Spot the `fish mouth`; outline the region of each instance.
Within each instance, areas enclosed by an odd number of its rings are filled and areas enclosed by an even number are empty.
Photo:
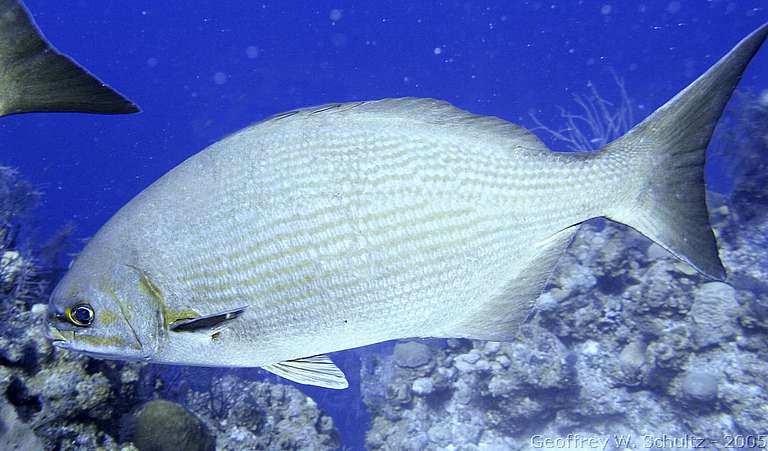
[[[68,330],[61,331],[52,325],[49,325],[46,331],[46,338],[50,340],[53,345],[60,348],[67,348],[70,343],[74,340],[74,331],[66,331]]]
[[[137,361],[149,361],[151,356],[143,354],[134,356],[127,356],[112,352],[81,349],[78,346],[74,347],[76,335],[74,330],[61,330],[50,324],[44,334],[54,347],[65,350],[78,352],[94,358],[114,360]]]

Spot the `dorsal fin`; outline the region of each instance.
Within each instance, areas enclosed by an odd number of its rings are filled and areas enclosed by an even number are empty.
[[[427,123],[462,127],[464,132],[485,136],[492,136],[510,141],[511,145],[531,151],[542,152],[551,152],[541,140],[528,130],[498,117],[479,115],[460,109],[445,101],[427,98],[406,97],[344,103],[334,103],[299,109],[278,114],[267,119],[259,124],[274,124],[286,121],[306,120],[311,118],[334,117],[357,114],[367,114],[390,118],[397,118],[415,123]]]
[[[103,83],[69,58],[55,50],[42,36],[20,1],[16,0],[0,0],[0,66],[2,70],[0,77],[0,116],[28,112],[82,112],[106,114],[121,114],[138,112],[139,108],[126,98]]]

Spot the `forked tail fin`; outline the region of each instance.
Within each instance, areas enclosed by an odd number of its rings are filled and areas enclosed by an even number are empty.
[[[28,112],[82,112],[108,114],[120,114],[138,112],[136,105],[100,81],[66,56],[59,53],[44,39],[19,0],[0,0],[0,116]]]
[[[716,240],[710,225],[705,196],[706,192],[704,177],[705,152],[716,124],[743,72],[768,35],[767,23],[745,38],[704,74],[625,135],[604,148],[606,157],[629,158],[638,164],[632,169],[646,175],[628,205],[618,206],[608,217],[632,227],[659,244],[710,278],[721,280],[725,279],[725,271],[719,258]]]

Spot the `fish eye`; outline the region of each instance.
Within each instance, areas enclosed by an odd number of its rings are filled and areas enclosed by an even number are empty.
[[[73,324],[80,327],[85,327],[91,325],[95,318],[95,313],[92,307],[86,303],[81,303],[73,306],[71,308],[67,308],[65,314],[68,320]]]

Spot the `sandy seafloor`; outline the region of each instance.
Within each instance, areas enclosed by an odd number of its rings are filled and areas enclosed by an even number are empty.
[[[334,354],[353,386],[344,392],[297,386],[256,369],[235,370],[171,367],[97,360],[53,348],[43,337],[46,297],[69,257],[121,203],[193,150],[259,117],[247,96],[246,70],[204,63],[204,81],[168,92],[186,100],[163,111],[162,87],[179,74],[164,67],[181,65],[169,56],[135,56],[142,46],[127,43],[130,55],[141,60],[141,70],[151,71],[154,98],[135,88],[145,112],[141,126],[117,118],[111,126],[104,117],[87,121],[96,130],[81,154],[74,134],[88,134],[88,125],[64,131],[83,116],[30,115],[0,119],[0,135],[12,145],[0,155],[0,307],[0,449],[158,449],[448,449],[467,450],[707,448],[768,448],[768,107],[768,90],[751,68],[710,149],[718,167],[710,168],[710,211],[729,276],[727,283],[709,281],[629,228],[600,219],[586,223],[558,266],[531,319],[510,344],[460,340],[407,340]],[[453,97],[436,85],[445,74],[445,89],[460,90],[461,67],[477,64],[468,55],[495,40],[460,48],[442,33],[434,45],[426,36],[409,37],[424,47],[436,74],[432,80],[427,67],[407,74],[362,60],[343,62],[379,76],[364,82],[358,72],[348,84],[338,58],[361,37],[348,23],[377,15],[348,6],[323,4],[309,21],[337,17],[332,31],[311,31],[323,45],[310,48],[306,67],[302,67],[295,48],[278,71],[270,59],[258,73],[260,99],[289,107],[362,97],[411,94],[448,98],[479,112],[498,114],[501,106],[520,106],[520,123],[535,125],[527,115],[536,96],[569,106],[570,90],[589,95],[587,72],[596,71],[601,93],[621,107],[600,55],[614,54],[582,37],[570,45],[582,61],[594,61],[567,74],[547,71],[546,86],[570,76],[582,78],[560,93],[521,87],[534,82],[531,71],[569,54],[567,46],[542,56],[541,64],[529,64],[509,93],[494,93],[469,81],[469,91]],[[651,100],[633,103],[637,120],[706,68],[765,12],[752,4],[732,7],[740,20],[727,15],[728,2],[707,2],[708,11],[697,13],[690,2],[662,2],[657,20],[639,16],[636,20],[620,6],[597,1],[575,26],[548,24],[549,33],[582,34],[593,20],[597,31],[639,24],[640,28],[662,27],[665,36],[653,38],[671,49],[656,61],[615,56],[613,68],[626,79],[629,96]],[[75,39],[60,31],[64,12],[28,2],[42,12],[38,23],[60,39]],[[643,72],[643,62],[668,67],[683,63],[670,88]],[[247,59],[263,62],[276,42],[237,41]],[[112,4],[84,23],[108,27],[108,18],[126,13]],[[430,9],[392,13],[392,20],[426,18],[439,13]],[[544,124],[560,127],[556,107],[535,111]],[[118,83],[128,78],[109,62],[98,73]],[[446,9],[487,17],[475,2]],[[221,13],[211,18],[221,29],[220,46],[230,34]],[[503,27],[502,14],[494,10],[483,26]],[[680,27],[696,30],[689,35],[699,48],[685,47]],[[114,169],[120,152],[140,163]],[[277,71],[300,73],[294,79],[275,81]],[[483,65],[474,71],[489,85],[492,76]],[[386,91],[389,74],[404,85]],[[77,18],[89,9],[80,3],[71,8]],[[58,138],[68,157],[50,150]],[[404,67],[419,67],[407,50]],[[161,154],[143,149],[148,143],[170,153]],[[168,23],[183,29],[182,13]],[[378,57],[384,44],[366,44]],[[497,77],[508,80],[516,74],[507,68]],[[175,109],[195,112],[172,119]],[[113,136],[122,125],[130,129],[127,135]],[[765,48],[755,63],[765,68]],[[675,59],[678,44],[688,56]],[[637,44],[618,42],[614,50]],[[188,125],[174,130],[175,119]],[[149,15],[161,13],[144,4]],[[516,104],[505,97],[520,94]],[[719,28],[727,44],[717,41]],[[557,141],[539,132],[554,147]],[[199,42],[202,51],[215,52]]]

